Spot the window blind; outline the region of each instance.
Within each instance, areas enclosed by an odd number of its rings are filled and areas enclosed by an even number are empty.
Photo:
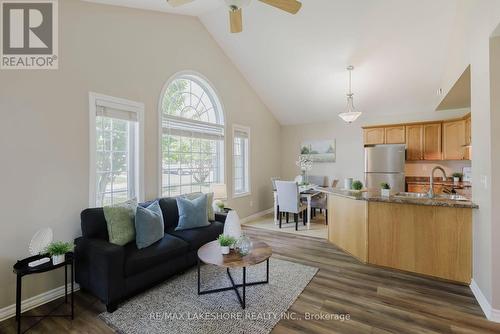
[[[113,118],[127,121],[138,122],[138,110],[132,106],[123,105],[119,103],[112,102],[99,99],[96,99],[96,116],[100,116]]]
[[[183,120],[182,118],[178,117],[169,116],[168,118],[164,118],[162,126],[162,132],[167,135],[172,135],[177,136],[197,138],[211,140],[224,140],[224,128],[222,125],[190,120]]]

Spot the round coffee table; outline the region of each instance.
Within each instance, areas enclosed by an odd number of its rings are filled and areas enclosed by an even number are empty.
[[[226,291],[231,290],[235,291],[242,308],[245,309],[246,305],[246,287],[254,285],[265,284],[269,283],[269,259],[272,254],[272,248],[262,241],[253,241],[253,248],[249,254],[242,256],[232,249],[228,255],[222,255],[218,241],[213,241],[206,244],[199,248],[198,253],[198,261],[197,265],[198,277],[198,294],[201,295]],[[227,274],[231,282],[232,286],[223,288],[201,291],[200,262],[226,268]],[[257,282],[246,282],[246,268],[263,262],[266,261],[266,280]],[[230,272],[230,268],[242,268],[243,271],[242,284],[235,284]],[[242,296],[239,292],[238,287],[242,287]]]

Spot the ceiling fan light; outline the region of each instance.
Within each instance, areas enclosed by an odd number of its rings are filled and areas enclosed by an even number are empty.
[[[349,111],[347,112],[339,113],[338,116],[347,123],[351,123],[355,121],[360,117],[362,113],[360,112],[353,111]]]
[[[249,5],[251,0],[224,0],[227,6],[231,8],[243,8]]]

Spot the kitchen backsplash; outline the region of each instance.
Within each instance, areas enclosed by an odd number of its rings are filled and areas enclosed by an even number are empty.
[[[463,172],[463,167],[471,167],[471,161],[420,161],[416,162],[406,162],[405,167],[405,176],[429,176],[432,170],[436,166],[441,166],[446,172],[447,176],[451,177],[454,172]],[[439,172],[435,175],[440,176],[442,175]]]

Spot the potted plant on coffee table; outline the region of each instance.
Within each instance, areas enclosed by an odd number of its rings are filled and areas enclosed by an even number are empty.
[[[53,264],[53,265],[57,265],[64,262],[65,260],[65,254],[73,250],[73,246],[71,243],[60,241],[55,241],[57,242],[52,242],[47,248],[47,253],[51,256]]]
[[[230,250],[230,246],[234,244],[236,240],[233,237],[222,234],[218,237],[217,241],[218,240],[220,246],[221,252],[224,255],[229,254]]]
[[[381,183],[381,196],[385,197],[389,197],[390,195],[390,191],[391,189],[389,184],[385,182],[383,183]]]

